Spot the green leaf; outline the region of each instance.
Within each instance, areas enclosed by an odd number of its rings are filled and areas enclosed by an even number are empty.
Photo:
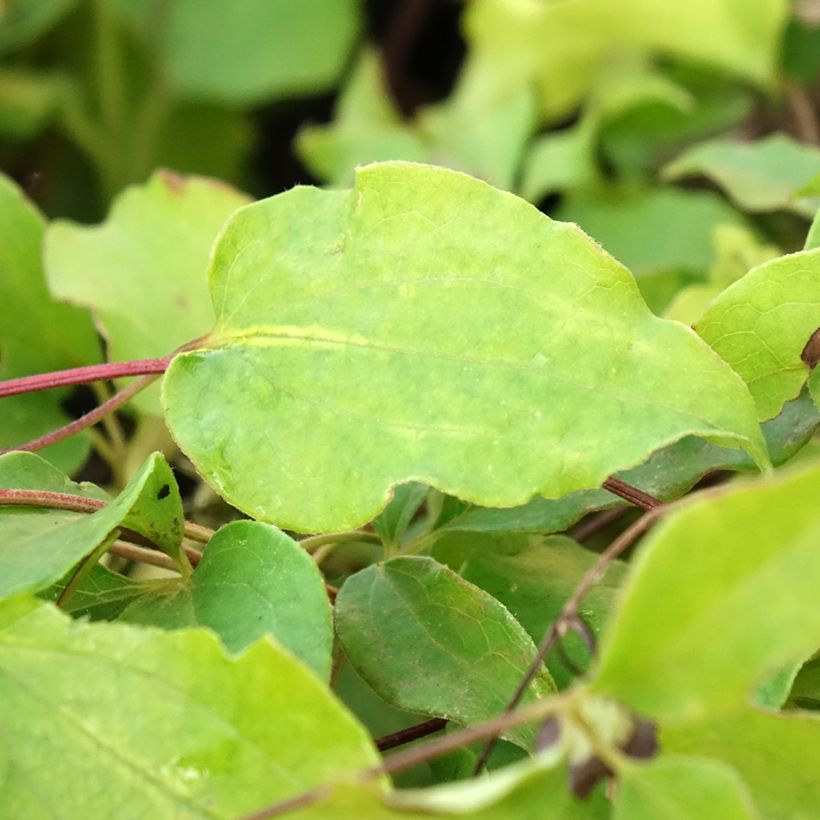
[[[75,5],[76,0],[15,0],[0,5],[0,55],[25,46],[52,27]]]
[[[502,711],[535,654],[535,645],[521,626],[500,603],[429,557],[399,557],[382,564],[374,565],[348,578],[338,594],[335,609],[337,634],[352,665],[383,699],[400,708],[470,724],[489,719]],[[549,695],[556,687],[544,669],[528,688],[524,701],[529,702]],[[535,730],[531,726],[509,730],[504,736],[519,745],[532,746]]]
[[[787,16],[787,4],[781,0],[752,0],[741,7],[730,0],[695,0],[686,4],[667,0],[624,0],[616,5],[602,0],[579,0],[557,3],[542,3],[531,0],[481,0],[471,3],[464,28],[475,58],[495,68],[501,81],[510,86],[534,80],[545,116],[554,120],[568,114],[609,67],[611,59],[625,51],[652,52],[709,65],[762,85],[773,86],[781,31]]]
[[[212,260],[211,284],[218,325],[200,348],[174,357],[164,380],[164,406],[171,433],[199,471],[231,503],[256,517],[298,531],[338,531],[370,520],[386,505],[390,485],[418,479],[451,494],[489,506],[518,505],[537,493],[554,496],[599,485],[610,473],[643,460],[647,454],[688,434],[701,434],[716,443],[745,447],[763,462],[762,441],[747,392],[735,375],[685,327],[652,317],[628,272],[573,226],[553,222],[525,202],[451,170],[391,162],[360,169],[353,192],[299,188],[238,211],[221,236]]]
[[[815,807],[820,805],[820,781],[817,777],[816,761],[820,759],[820,719],[812,715],[777,715],[750,708],[745,708],[720,715],[711,715],[705,720],[664,728],[661,734],[661,744],[666,750],[716,758],[730,765],[742,776],[763,816],[797,818],[809,820],[816,814]]]
[[[395,487],[390,501],[383,511],[373,522],[373,527],[386,544],[395,544],[401,541],[412,519],[423,503],[428,493],[428,487],[415,481]]]
[[[206,271],[211,246],[219,229],[230,213],[248,201],[243,195],[217,181],[194,177],[184,178],[160,170],[145,185],[130,187],[117,198],[107,219],[102,225],[90,227],[59,221],[50,224],[45,239],[45,265],[51,290],[60,297],[93,309],[108,343],[108,355],[113,360],[129,360],[167,356],[182,344],[207,332],[214,319],[206,284]],[[140,394],[134,402],[141,411],[159,415],[158,387]]]
[[[804,250],[811,250],[820,248],[820,209],[818,209],[815,215],[806,238]]]
[[[760,265],[722,293],[711,304],[695,327],[700,336],[746,380],[757,405],[758,417],[762,420],[776,416],[785,401],[798,395],[809,374],[809,367],[800,357],[810,337],[820,326],[820,249],[788,255]]]
[[[355,0],[313,0],[308,4],[279,0],[244,0],[238,9],[227,6],[223,0],[171,0],[163,6],[161,19],[157,20],[156,9],[150,2],[135,10],[130,0],[118,0],[123,12],[142,30],[148,44],[156,48],[176,92],[183,98],[247,105],[270,100],[320,92],[330,87],[344,67],[359,30],[359,3]]]
[[[524,547],[512,555],[483,550],[473,551],[460,572],[463,578],[484,590],[506,606],[537,644],[560,614],[577,585],[599,556],[567,538],[556,536]],[[620,562],[612,562],[604,576],[584,599],[580,614],[593,632],[599,634],[614,604],[614,597],[624,576],[625,565]],[[567,639],[565,646],[569,659],[582,669],[589,660],[589,651],[578,642]],[[548,667],[559,686],[565,687],[573,678],[560,659],[548,659]]]
[[[0,133],[5,139],[20,140],[32,139],[47,125],[55,109],[59,87],[58,81],[54,76],[16,68],[0,68]]]
[[[808,655],[820,644],[820,612],[815,605],[820,575],[820,555],[815,547],[820,533],[820,509],[815,501],[820,490],[820,469],[815,463],[810,470],[785,472],[776,478],[703,494],[659,524],[643,544],[613,623],[608,631],[594,684],[597,690],[623,700],[641,712],[681,723],[742,703],[756,684],[782,667]]]
[[[0,380],[83,365],[98,361],[101,354],[89,313],[56,301],[48,292],[41,263],[41,247],[45,224],[42,217],[14,183],[0,174],[0,302],[3,306],[0,319]],[[65,394],[60,390],[16,396],[0,400],[0,448],[18,445],[63,425],[69,420],[58,404]],[[45,449],[44,455],[69,472],[84,462],[88,449],[88,439],[82,436]]]
[[[820,410],[820,369],[815,366],[810,377],[808,382],[810,393],[818,410]]]
[[[20,593],[39,590],[60,580],[71,568],[105,541],[120,527],[131,529],[145,536],[186,568],[188,564],[181,551],[183,517],[181,501],[172,472],[160,454],[153,454],[118,497],[93,514],[76,513],[63,510],[5,506],[0,507],[0,599]],[[4,489],[27,489],[48,492],[60,492],[103,500],[105,496],[96,488],[75,484],[35,454],[20,452],[0,456],[0,487]]]
[[[322,577],[311,557],[291,538],[271,526],[251,521],[238,521],[225,525],[210,539],[199,564],[189,578],[165,582],[161,588],[130,603],[120,620],[172,629],[202,625],[214,630],[230,651],[239,652],[264,635],[271,635],[325,680],[330,676],[333,637],[330,606]]]
[[[271,642],[262,640],[238,658],[229,658],[215,637],[200,629],[169,633],[119,624],[73,622],[50,606],[17,599],[0,606],[0,705],[3,808],[10,817],[121,817],[124,805],[134,817],[233,818],[259,806],[292,796],[330,779],[378,763],[378,757],[366,733],[311,672]]]
[[[820,710],[820,655],[816,655],[802,666],[795,678],[792,688],[789,693],[788,706],[793,708],[808,709],[815,711]]]
[[[63,602],[61,609],[75,618],[87,618],[91,620],[115,620],[129,603],[147,593],[158,582],[150,581],[135,581],[108,569],[101,564],[95,564],[74,589],[67,601]],[[65,582],[60,582],[52,587],[39,593],[39,597],[55,602],[65,587]]]
[[[620,773],[619,780],[620,788],[613,816],[614,820],[690,820],[694,817],[704,820],[754,820],[759,816],[754,806],[745,783],[732,768],[719,762],[703,758],[676,756],[664,756],[649,763],[626,766]]]
[[[716,183],[743,210],[754,212],[789,209],[809,218],[813,216],[820,204],[820,199],[811,200],[795,198],[794,191],[818,172],[820,165],[820,149],[798,142],[783,134],[773,134],[755,142],[745,142],[729,139],[716,139],[692,147],[663,168],[663,177],[671,181],[692,176],[704,176]]]

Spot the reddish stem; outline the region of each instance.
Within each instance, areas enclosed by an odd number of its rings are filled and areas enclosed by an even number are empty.
[[[0,382],[0,398],[64,386],[81,384],[101,380],[108,380],[123,377],[150,374],[163,374],[168,366],[171,356],[159,359],[152,359],[122,362],[113,362],[58,371],[23,377]]]

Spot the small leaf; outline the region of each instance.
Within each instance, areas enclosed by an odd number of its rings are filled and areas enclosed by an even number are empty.
[[[325,680],[330,677],[332,638],[331,611],[323,580],[313,560],[295,541],[269,525],[250,521],[238,521],[225,525],[210,539],[199,564],[189,578],[168,582],[151,594],[143,595],[127,607],[120,619],[128,622],[174,629],[202,625],[214,630],[230,652],[239,652],[264,635],[271,635]]]
[[[763,420],[776,416],[785,401],[798,395],[809,374],[809,367],[801,357],[809,339],[820,326],[820,249],[795,253],[765,263],[755,268],[715,299],[694,327],[709,345],[741,375],[748,385],[757,405],[759,418]]]
[[[741,209],[754,212],[790,209],[810,219],[816,211],[820,200],[801,199],[794,195],[794,191],[817,173],[820,166],[820,150],[810,145],[798,142],[783,134],[773,134],[755,142],[744,142],[728,139],[713,140],[693,146],[663,169],[665,179],[674,180],[695,175],[705,176],[719,185]]]
[[[160,170],[145,185],[128,188],[116,200],[105,223],[92,227],[57,221],[48,226],[45,242],[45,265],[51,290],[60,297],[93,309],[108,343],[109,358],[117,361],[169,356],[178,346],[207,332],[214,318],[207,290],[206,269],[211,246],[218,230],[229,214],[248,201],[243,195],[220,182],[197,177],[185,178]],[[153,388],[133,400],[141,411],[158,415],[157,388]]]
[[[671,751],[712,757],[730,765],[742,776],[764,817],[811,818],[816,812],[812,807],[820,806],[820,781],[817,777],[816,761],[820,759],[820,720],[814,715],[778,715],[747,707],[719,715],[712,715],[701,721],[665,727],[661,739],[662,747]]]
[[[393,496],[388,504],[382,512],[373,522],[373,527],[382,539],[389,544],[394,544],[400,541],[412,519],[423,503],[428,494],[428,487],[415,481],[394,488]]]
[[[633,706],[639,712],[676,721],[691,720],[747,701],[753,687],[776,670],[811,653],[820,643],[820,611],[815,605],[820,576],[820,554],[815,546],[820,535],[820,507],[815,503],[820,489],[820,468],[814,467],[800,472],[786,472],[774,479],[703,494],[659,524],[643,544],[614,621],[606,635],[594,687]]]
[[[501,713],[535,654],[535,644],[502,604],[429,557],[402,557],[368,568],[348,578],[339,593],[335,606],[337,634],[351,663],[380,696],[392,704],[406,710],[450,719],[466,724],[481,722]],[[530,702],[554,692],[555,686],[546,670],[541,671],[529,688],[523,701]],[[531,746],[535,736],[534,726],[511,729],[504,736],[519,745]]]
[[[188,566],[181,549],[183,526],[182,504],[171,470],[159,453],[150,457],[117,498],[92,514],[28,507],[0,506],[0,600],[22,592],[36,591],[60,580],[70,569],[102,543],[119,527],[132,529],[147,537],[184,567]],[[96,488],[74,484],[35,454],[20,452],[0,456],[0,488],[61,492],[104,500],[105,496]],[[170,490],[160,498],[160,490],[166,487]]]
[[[0,605],[0,706],[3,807],[9,817],[121,817],[124,805],[134,817],[230,818],[379,762],[368,735],[311,672],[270,641],[260,641],[238,658],[228,657],[215,637],[200,629],[168,633],[119,624],[73,622],[51,606],[18,599]]]
[[[619,774],[620,787],[612,820],[690,820],[696,816],[700,820],[756,820],[758,815],[745,784],[736,771],[722,763],[704,758],[677,756],[665,756],[647,764],[626,766]]]
[[[200,348],[175,356],[164,379],[164,408],[173,437],[222,496],[254,517],[297,531],[331,531],[362,525],[385,507],[390,486],[412,479],[424,481],[450,494],[489,506],[513,506],[537,494],[558,496],[599,485],[612,472],[642,461],[650,452],[692,433],[727,446],[742,446],[764,462],[762,441],[747,391],[731,370],[681,325],[652,317],[629,274],[575,227],[554,222],[523,201],[453,171],[399,162],[360,168],[353,192],[299,188],[240,210],[222,233],[213,258],[210,278],[218,324]]]

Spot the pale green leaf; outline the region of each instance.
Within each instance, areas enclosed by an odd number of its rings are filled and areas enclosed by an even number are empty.
[[[759,815],[753,804],[746,785],[736,771],[722,763],[704,758],[677,756],[665,756],[646,764],[636,764],[625,767],[619,774],[619,791],[612,820],[691,820],[696,817],[700,820],[755,820]]]
[[[231,818],[378,762],[378,757],[366,733],[311,672],[272,642],[263,639],[238,658],[229,658],[215,637],[200,629],[168,633],[119,624],[73,622],[51,606],[15,599],[0,606],[0,720],[2,724],[0,784],[4,814],[10,817],[124,817],[130,817]]]
[[[239,652],[264,635],[271,635],[322,678],[329,679],[333,637],[330,607],[323,580],[313,559],[292,539],[269,525],[250,521],[237,521],[222,527],[209,541],[199,564],[189,578],[168,581],[153,593],[144,595],[129,605],[120,620],[174,629],[204,625],[215,631],[231,652]]]
[[[705,720],[664,728],[660,739],[664,749],[689,754],[704,755],[721,760],[730,765],[743,777],[755,801],[765,817],[789,818],[793,820],[815,820],[820,802],[820,780],[817,776],[817,762],[820,758],[820,720],[816,715],[776,714],[746,708],[720,715],[711,715]]]
[[[747,383],[757,405],[758,417],[762,420],[776,416],[784,402],[798,395],[809,374],[809,367],[800,357],[810,337],[820,326],[820,249],[788,255],[763,264],[755,268],[715,299],[695,326],[697,332]]]
[[[93,309],[108,343],[109,357],[115,361],[162,357],[172,353],[178,346],[206,333],[213,323],[213,312],[207,290],[206,273],[210,250],[219,228],[232,212],[248,201],[243,195],[220,182],[197,177],[183,178],[160,170],[145,185],[130,187],[117,198],[105,223],[92,227],[57,221],[48,227],[45,243],[45,264],[50,287],[57,296]],[[140,394],[134,402],[141,411],[159,415],[158,387]]]
[[[751,0],[741,5],[731,0],[699,0],[683,3],[673,0],[622,0],[617,4],[602,0],[568,0],[546,3],[535,0],[477,0],[471,4],[466,20],[466,35],[475,59],[494,66],[502,83],[536,82],[544,114],[555,120],[569,112],[608,68],[611,59],[625,51],[652,52],[710,65],[762,85],[773,85],[781,30],[787,15],[787,4],[782,0]]]
[[[427,557],[402,557],[369,567],[347,579],[337,597],[335,609],[336,631],[347,656],[359,673],[386,702],[410,711],[443,717],[465,724],[482,722],[501,712],[535,654],[535,644],[503,605],[444,566]],[[544,669],[527,690],[523,701],[531,702],[554,692],[554,683]],[[520,745],[532,746],[535,731],[532,726],[508,730],[504,736]]]
[[[559,615],[580,581],[599,556],[567,538],[555,536],[524,547],[512,554],[500,554],[491,550],[474,550],[461,570],[462,577],[484,590],[507,607],[537,644]],[[614,604],[614,596],[624,577],[625,565],[614,561],[608,568],[605,575],[585,597],[579,613],[594,633],[599,635]],[[582,669],[588,661],[590,652],[577,641],[567,639],[564,643],[568,658]],[[572,675],[559,658],[550,656],[547,664],[557,683],[562,687],[570,682]]]
[[[606,637],[594,685],[596,689],[625,701],[638,710],[676,722],[695,719],[746,701],[754,687],[782,667],[808,655],[820,644],[820,612],[816,605],[816,591],[820,582],[820,554],[816,548],[820,530],[820,507],[815,503],[820,489],[820,468],[815,464],[809,470],[785,472],[775,478],[703,494],[659,524],[643,544],[616,615]]]
[[[12,181],[0,174],[0,302],[3,306],[0,316],[0,380],[99,362],[101,353],[90,317],[87,312],[56,301],[47,290],[41,262],[42,242],[45,225],[43,218]],[[50,391],[0,399],[0,447],[19,445],[65,424],[68,420],[58,404],[64,391]],[[42,454],[67,471],[75,470],[84,460],[88,450],[88,439],[82,436],[46,449]]]
[[[745,447],[762,461],[762,440],[749,396],[736,375],[684,326],[654,318],[642,301],[630,274],[573,226],[553,222],[525,202],[451,170],[391,162],[361,169],[352,193],[299,188],[238,211],[222,235],[212,259],[211,284],[218,325],[198,349],[174,357],[164,380],[164,408],[173,437],[226,500],[255,517],[298,531],[329,531],[363,524],[385,507],[390,486],[413,478],[452,494],[487,506],[513,506],[539,493],[555,497],[600,484],[610,473],[641,461],[652,451],[692,433],[720,444]]]
[[[794,195],[795,190],[820,171],[820,149],[807,144],[798,142],[783,134],[774,134],[753,143],[729,139],[717,139],[691,147],[662,170],[666,179],[675,180],[696,175],[706,177],[718,184],[740,208],[752,212],[790,209],[810,219],[816,211],[820,200],[801,199]]]
[[[0,506],[0,598],[41,589],[60,580],[70,569],[102,543],[119,527],[126,527],[142,534],[181,563],[187,564],[181,554],[183,519],[181,500],[170,468],[159,454],[153,454],[118,497],[93,514],[29,507]],[[35,454],[20,452],[0,456],[0,486],[4,489],[24,489],[84,496],[102,500],[106,497],[96,488],[75,484]]]

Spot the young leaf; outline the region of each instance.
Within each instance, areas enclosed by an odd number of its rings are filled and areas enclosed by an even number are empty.
[[[815,813],[813,807],[820,805],[820,780],[817,776],[816,760],[820,760],[820,719],[815,715],[777,715],[746,707],[725,714],[711,715],[707,719],[664,728],[661,735],[661,746],[669,751],[708,756],[728,763],[743,777],[756,803],[765,817],[811,818]]]
[[[215,637],[200,629],[168,633],[119,624],[73,622],[50,606],[18,598],[0,605],[0,720],[2,724],[3,810],[9,817],[121,817],[124,805],[134,817],[233,818],[259,806],[288,797],[333,778],[379,762],[368,735],[311,672],[270,641],[260,641],[238,658],[229,658]]]
[[[108,343],[108,355],[113,360],[128,360],[168,356],[180,345],[207,332],[214,319],[206,283],[207,262],[214,238],[229,214],[248,201],[246,197],[223,183],[198,177],[184,178],[159,170],[145,185],[130,187],[117,198],[105,223],[92,227],[57,221],[48,226],[45,242],[45,265],[50,287],[57,296],[93,308]],[[140,394],[134,401],[142,411],[158,415],[157,388]]]
[[[715,299],[694,328],[708,344],[742,376],[749,386],[758,408],[758,417],[762,420],[776,416],[785,401],[798,395],[809,374],[809,365],[801,358],[808,341],[820,326],[820,249],[791,254],[758,266]]]
[[[172,629],[202,625],[214,630],[230,651],[239,652],[264,635],[271,635],[322,678],[329,679],[333,638],[330,606],[322,577],[310,556],[292,539],[269,525],[250,521],[238,521],[225,525],[210,539],[199,564],[189,578],[166,582],[161,588],[134,601],[123,612],[120,620]]]
[[[728,139],[718,139],[696,145],[686,151],[663,169],[664,179],[675,180],[695,175],[705,176],[719,185],[741,209],[752,212],[790,209],[810,219],[816,211],[820,200],[794,196],[795,190],[817,173],[820,166],[820,150],[810,145],[798,142],[783,134],[773,134],[755,142],[744,142]]]
[[[0,173],[0,302],[3,306],[0,316],[0,380],[54,370],[84,365],[99,361],[101,353],[90,316],[87,312],[56,301],[48,292],[41,263],[44,220],[15,184]],[[49,391],[0,399],[0,447],[8,447],[20,444],[65,424],[68,420],[58,404],[64,391]],[[88,439],[82,436],[48,448],[42,454],[67,471],[75,470],[84,460],[88,451]]]
[[[558,616],[580,580],[598,557],[566,537],[555,536],[524,548],[514,554],[506,555],[480,550],[472,553],[459,574],[468,581],[484,590],[506,606],[537,644]],[[580,614],[594,633],[599,633],[614,603],[614,595],[624,576],[625,566],[620,562],[613,562],[602,579],[584,599]],[[567,653],[571,661],[583,669],[589,658],[589,650],[567,640]],[[572,677],[559,659],[549,667],[559,686],[567,685]]]
[[[125,527],[141,533],[181,564],[187,566],[181,547],[183,528],[182,504],[171,470],[160,454],[153,454],[118,497],[92,514],[36,507],[0,506],[0,600],[22,592],[36,591],[60,580],[70,569],[102,543],[118,528]],[[0,488],[61,492],[104,500],[99,490],[74,484],[37,455],[21,452],[0,456]]]
[[[619,774],[620,787],[612,820],[689,820],[696,817],[700,820],[756,820],[758,815],[745,784],[734,770],[722,763],[704,758],[677,756],[665,756],[651,762],[626,766]]]
[[[732,371],[680,324],[655,319],[643,303],[631,275],[575,227],[553,222],[524,201],[450,170],[390,162],[360,169],[353,192],[299,188],[238,211],[222,235],[212,259],[211,284],[218,325],[198,349],[174,357],[164,381],[164,406],[171,433],[199,470],[228,501],[254,516],[300,532],[344,529],[370,520],[385,505],[390,486],[413,478],[488,507],[518,505],[537,493],[555,496],[598,485],[612,472],[643,460],[650,451],[694,433],[720,444],[746,447],[760,462],[766,459],[748,393]]]
[[[535,644],[502,604],[429,557],[400,557],[379,565],[374,565],[348,578],[337,597],[335,611],[337,633],[348,657],[361,676],[389,703],[410,711],[447,718],[467,724],[489,719],[501,712],[535,654]],[[546,670],[542,670],[527,692],[525,700],[530,701],[546,696],[556,688]],[[504,736],[521,746],[532,747],[535,730],[531,726],[509,730]]]
[[[641,712],[675,721],[692,720],[743,702],[766,675],[811,653],[820,643],[820,612],[815,604],[820,575],[820,554],[815,546],[820,535],[820,507],[815,503],[820,489],[820,468],[816,464],[810,469],[729,489],[705,493],[659,525],[643,545],[613,624],[608,631],[593,687],[622,700]]]

